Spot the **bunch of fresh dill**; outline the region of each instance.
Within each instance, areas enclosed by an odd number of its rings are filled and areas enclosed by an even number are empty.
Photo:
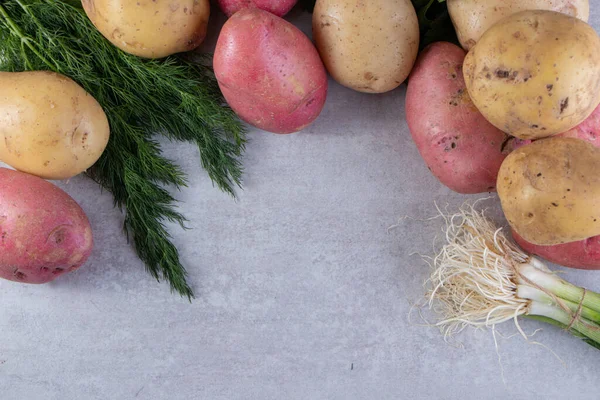
[[[242,169],[239,158],[244,149],[245,137],[243,127],[232,111],[226,107],[210,68],[173,57],[162,60],[144,60],[118,50],[97,31],[80,7],[80,2],[72,0],[2,0],[0,4],[0,71],[50,70],[71,77],[97,99],[107,114],[111,128],[111,137],[105,153],[87,174],[113,194],[115,206],[125,211],[124,229],[150,273],[158,280],[166,278],[173,290],[191,299],[193,292],[186,280],[186,273],[163,222],[169,220],[184,224],[185,219],[175,208],[175,200],[163,186],[168,185],[178,188],[186,185],[185,175],[178,166],[161,155],[161,150],[153,135],[161,134],[172,140],[191,142],[198,146],[202,165],[216,185],[226,192],[233,194],[235,186],[240,184]]]

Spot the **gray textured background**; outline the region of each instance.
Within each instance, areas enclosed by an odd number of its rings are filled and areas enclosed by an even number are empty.
[[[111,196],[81,177],[60,184],[84,207],[94,227],[96,248],[87,266],[45,287],[0,281],[0,400],[173,399],[508,399],[598,399],[600,386],[597,375],[600,353],[557,329],[548,326],[533,338],[555,351],[564,365],[548,350],[518,338],[499,338],[498,354],[490,331],[469,331],[460,337],[463,349],[446,344],[438,331],[408,320],[410,305],[421,298],[428,267],[412,252],[431,253],[433,239],[441,227],[440,221],[420,222],[407,220],[390,233],[387,228],[403,216],[428,217],[435,214],[433,201],[456,207],[466,199],[442,187],[429,173],[411,141],[404,118],[404,88],[379,96],[358,94],[332,83],[327,104],[319,121],[302,133],[282,137],[253,130],[245,161],[245,187],[236,203],[215,189],[200,167],[194,146],[164,143],[167,154],[181,163],[190,176],[190,188],[176,194],[193,230],[185,232],[175,227],[171,230],[198,296],[192,304],[169,293],[168,287],[152,280],[121,235],[122,215],[113,209]],[[576,283],[600,290],[600,272],[569,271],[565,276]],[[308,32],[310,16],[296,11],[289,18]],[[529,333],[543,326],[527,320],[521,325]],[[516,333],[512,324],[497,327],[505,336]],[[600,13],[596,9],[591,20],[600,29]]]

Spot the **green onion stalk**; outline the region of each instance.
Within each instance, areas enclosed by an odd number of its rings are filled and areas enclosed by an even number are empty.
[[[465,206],[457,214],[444,217],[446,221],[445,232],[446,243],[431,261],[433,271],[427,282],[428,289],[427,306],[441,317],[436,324],[448,339],[468,327],[491,328],[500,323],[514,320],[521,334],[525,335],[518,322],[519,317],[528,317],[559,326],[593,346],[600,349],[600,294],[574,285],[562,279],[554,273],[540,260],[525,253],[505,235],[504,230],[498,227],[481,211],[476,210],[471,206]]]

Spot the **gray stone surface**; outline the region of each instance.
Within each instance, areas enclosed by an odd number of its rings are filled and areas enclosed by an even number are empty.
[[[200,167],[194,146],[164,143],[168,155],[178,161],[190,175],[190,187],[176,194],[193,230],[171,229],[198,296],[192,304],[169,293],[167,285],[153,282],[121,235],[122,215],[112,208],[111,196],[83,177],[60,183],[85,209],[94,227],[96,248],[87,266],[47,286],[30,286],[0,281],[0,400],[189,399],[233,400],[304,399],[598,399],[600,386],[597,382],[598,352],[557,329],[546,327],[533,338],[547,348],[517,338],[499,338],[497,351],[490,331],[468,331],[460,337],[462,348],[446,344],[438,331],[408,317],[412,304],[421,298],[428,268],[413,252],[430,253],[441,222],[403,221],[395,230],[387,231],[401,216],[428,217],[435,214],[434,201],[456,207],[466,199],[442,187],[429,173],[411,141],[404,117],[404,88],[379,96],[358,94],[332,83],[325,111],[315,124],[300,134],[279,136],[253,130],[245,159],[245,187],[236,203],[215,189]],[[599,272],[568,271],[567,279],[600,290]],[[296,12],[290,18],[308,31],[309,16]],[[517,332],[510,323],[497,328],[505,337]],[[531,333],[543,325],[525,320],[522,328]],[[595,10],[591,21],[600,29],[600,14]],[[547,349],[552,349],[564,364]]]

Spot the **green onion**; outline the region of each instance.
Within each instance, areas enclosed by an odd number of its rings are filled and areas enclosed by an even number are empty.
[[[470,207],[463,207],[457,215],[445,216],[446,224],[445,231],[446,243],[431,263],[434,270],[427,282],[429,288],[427,299],[429,307],[441,317],[436,324],[448,338],[468,327],[492,327],[499,323],[514,320],[521,334],[525,335],[518,322],[519,317],[529,317],[561,327],[595,347],[600,349],[600,294],[574,285],[560,278],[546,267],[543,262],[525,253],[506,237],[502,228],[498,228],[482,212]]]

